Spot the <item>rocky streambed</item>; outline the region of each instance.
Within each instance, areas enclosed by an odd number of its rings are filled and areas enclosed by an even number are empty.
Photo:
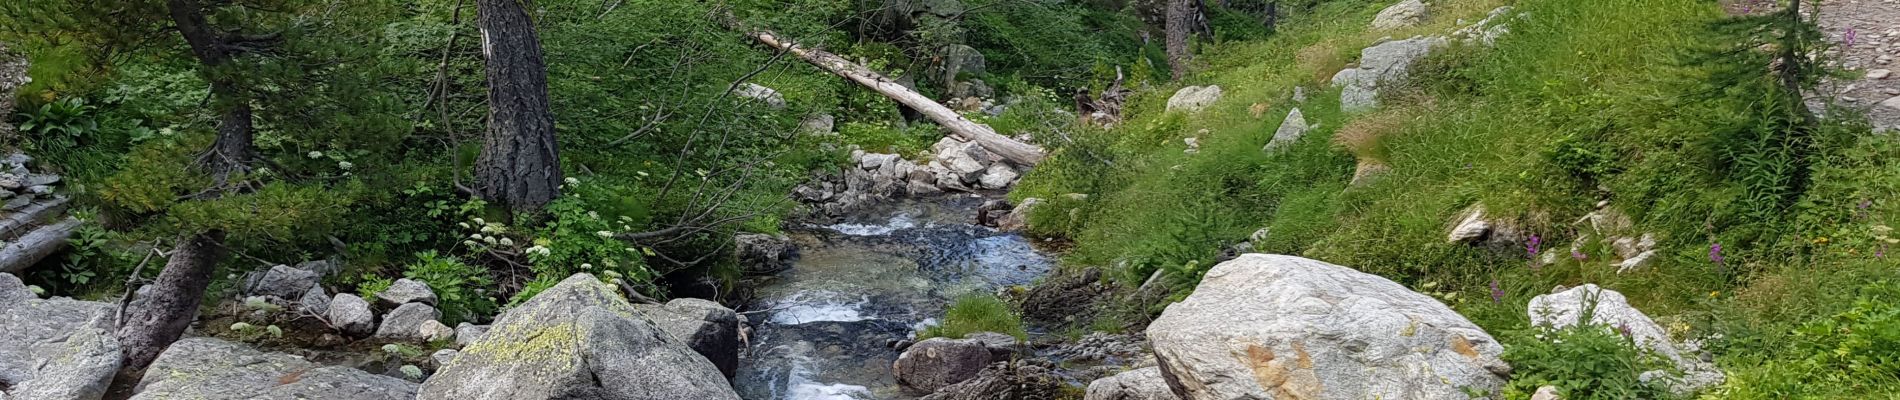
[[[866,206],[834,223],[806,225],[792,228],[788,237],[801,248],[793,267],[758,286],[757,299],[746,314],[755,323],[750,346],[734,382],[743,398],[760,400],[879,399],[906,398],[890,370],[899,353],[892,345],[910,339],[913,330],[932,323],[954,297],[975,292],[992,292],[1001,287],[1031,283],[1049,271],[1054,262],[1023,237],[974,224],[975,211],[988,198],[972,195],[946,195],[922,199],[894,200]]]

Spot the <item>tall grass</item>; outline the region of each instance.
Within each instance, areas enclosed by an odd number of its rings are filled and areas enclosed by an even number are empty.
[[[1789,339],[1801,324],[1843,311],[1855,298],[1840,291],[1869,277],[1895,273],[1894,263],[1875,257],[1874,227],[1895,225],[1894,196],[1900,193],[1900,145],[1891,137],[1866,135],[1866,127],[1834,120],[1815,127],[1810,166],[1765,162],[1761,168],[1737,168],[1738,139],[1773,134],[1788,126],[1758,111],[1777,93],[1760,87],[1711,85],[1718,74],[1738,68],[1696,54],[1739,44],[1715,28],[1728,19],[1715,3],[1686,0],[1517,1],[1513,5],[1527,17],[1509,19],[1511,32],[1491,48],[1451,46],[1418,63],[1412,86],[1385,96],[1383,111],[1346,116],[1324,80],[1381,37],[1447,32],[1458,18],[1475,21],[1502,1],[1452,0],[1437,3],[1428,25],[1397,32],[1362,31],[1383,2],[1325,2],[1266,39],[1222,44],[1201,55],[1208,67],[1180,84],[1221,84],[1227,95],[1207,110],[1192,115],[1161,110],[1171,86],[1137,96],[1126,125],[1063,145],[1025,180],[1015,196],[1050,198],[1066,193],[1089,193],[1088,201],[1051,203],[1031,218],[1038,232],[1075,239],[1067,264],[1109,266],[1124,285],[1137,285],[1155,270],[1169,270],[1176,280],[1192,284],[1224,247],[1265,226],[1271,234],[1255,250],[1300,255],[1345,265],[1408,284],[1435,281],[1467,294],[1452,306],[1492,332],[1526,326],[1523,303],[1557,285],[1595,283],[1621,291],[1680,338],[1728,337],[1709,343],[1724,364],[1751,378],[1717,392],[1742,393],[1788,361],[1806,356],[1772,345]],[[1602,200],[1635,218],[1639,230],[1659,237],[1661,257],[1649,268],[1618,274],[1606,249],[1592,241],[1553,265],[1536,266],[1523,248],[1491,249],[1446,243],[1445,232],[1456,213],[1475,203],[1541,237],[1546,251],[1569,252],[1578,220]],[[1299,107],[1316,129],[1289,148],[1267,154],[1260,150],[1291,107]],[[1806,386],[1782,377],[1780,396],[1873,394],[1883,385]],[[1801,173],[1812,182],[1778,202],[1758,201],[1764,183]],[[1374,160],[1392,168],[1377,180],[1348,186],[1359,160]],[[1199,137],[1201,151],[1185,154],[1180,137]],[[1491,302],[1488,286],[1495,280],[1506,295]],[[1307,102],[1290,101],[1295,86],[1307,88]],[[1717,243],[1725,249],[1720,261],[1708,254]]]

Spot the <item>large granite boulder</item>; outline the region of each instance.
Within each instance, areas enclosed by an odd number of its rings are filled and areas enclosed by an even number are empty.
[[[1331,85],[1344,87],[1341,94],[1341,110],[1350,113],[1369,111],[1379,107],[1377,96],[1381,88],[1408,81],[1410,66],[1417,61],[1448,42],[1446,38],[1434,36],[1428,37],[1421,36],[1402,40],[1391,40],[1363,49],[1358,67],[1341,70],[1331,79]]]
[[[893,371],[899,384],[908,389],[921,393],[932,393],[938,390],[973,378],[995,359],[989,347],[981,341],[965,339],[931,338],[917,343],[907,348],[893,364]]]
[[[679,298],[662,305],[641,304],[633,306],[642,312],[643,316],[653,321],[659,328],[710,361],[729,379],[735,375],[742,346],[740,339],[740,323],[736,312],[713,301],[691,298]]]
[[[647,320],[612,287],[585,273],[570,277],[500,316],[481,339],[463,349],[454,361],[422,385],[418,400],[550,399],[667,400],[735,400],[739,398],[715,365]]]
[[[417,385],[399,378],[373,374],[347,367],[318,365],[293,355],[261,352],[246,345],[201,337],[182,339],[168,347],[155,361],[134,390],[133,400],[195,399],[208,400],[268,399],[335,400],[407,400],[414,399]]]
[[[1497,357],[1504,348],[1484,331],[1438,301],[1383,278],[1341,266],[1293,256],[1248,254],[1213,267],[1188,299],[1170,306],[1146,329],[1164,376],[1175,394],[1191,400],[1255,398],[1386,399],[1465,398],[1468,392],[1493,393],[1503,385],[1509,367]]]
[[[112,324],[116,308],[106,303],[79,301],[63,298],[43,300],[37,298],[13,275],[0,274],[0,398],[39,399],[100,399],[120,366],[121,352]]]
[[[1180,399],[1171,390],[1158,367],[1151,366],[1128,371],[1093,381],[1087,387],[1084,400],[1176,400]]]
[[[967,45],[957,44],[953,44],[943,47],[943,82],[957,82],[959,76],[975,76],[984,74],[986,70],[986,61],[984,56],[974,48]]]

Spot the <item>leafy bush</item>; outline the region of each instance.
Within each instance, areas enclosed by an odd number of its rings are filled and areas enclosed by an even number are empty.
[[[994,296],[986,294],[969,294],[957,298],[947,310],[940,324],[928,327],[919,333],[919,339],[934,337],[961,338],[969,334],[983,332],[993,332],[1007,334],[1021,339],[1027,336],[1019,313],[1008,303]]]
[[[1850,309],[1824,319],[1808,323],[1795,332],[1795,337],[1801,348],[1813,355],[1805,361],[1816,371],[1830,371],[1828,381],[1837,382],[1862,380],[1892,382],[1900,378],[1900,284],[1883,280],[1864,287]]]
[[[443,322],[452,326],[459,322],[476,322],[496,311],[497,305],[490,292],[495,285],[486,269],[466,264],[454,257],[440,255],[435,251],[431,250],[416,254],[417,261],[406,268],[404,277],[426,283],[438,296],[438,304],[443,316]]]
[[[1581,324],[1555,330],[1538,327],[1508,333],[1506,348],[1501,358],[1512,366],[1512,378],[1505,390],[1506,399],[1526,399],[1541,386],[1555,386],[1565,399],[1622,399],[1657,398],[1665,394],[1660,389],[1641,382],[1638,378],[1642,372],[1666,368],[1666,363],[1657,356],[1637,346],[1632,339],[1609,326],[1592,324]]]
[[[17,127],[37,149],[52,151],[64,151],[80,145],[84,141],[98,140],[95,136],[100,132],[100,125],[95,118],[96,107],[87,103],[83,98],[69,97],[64,99],[43,104],[36,109],[19,113]]]

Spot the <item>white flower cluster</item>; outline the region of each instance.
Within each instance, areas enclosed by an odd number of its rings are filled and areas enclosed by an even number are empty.
[[[507,230],[505,225],[498,223],[490,223],[481,218],[472,218],[473,224],[466,222],[457,224],[464,229],[476,229],[477,233],[471,233],[463,244],[472,248],[478,248],[498,246],[503,247],[514,247],[516,243],[510,238],[503,236]]]
[[[533,256],[546,257],[551,255],[551,249],[548,247],[540,245],[537,245],[530,247],[524,251],[528,255]]]

